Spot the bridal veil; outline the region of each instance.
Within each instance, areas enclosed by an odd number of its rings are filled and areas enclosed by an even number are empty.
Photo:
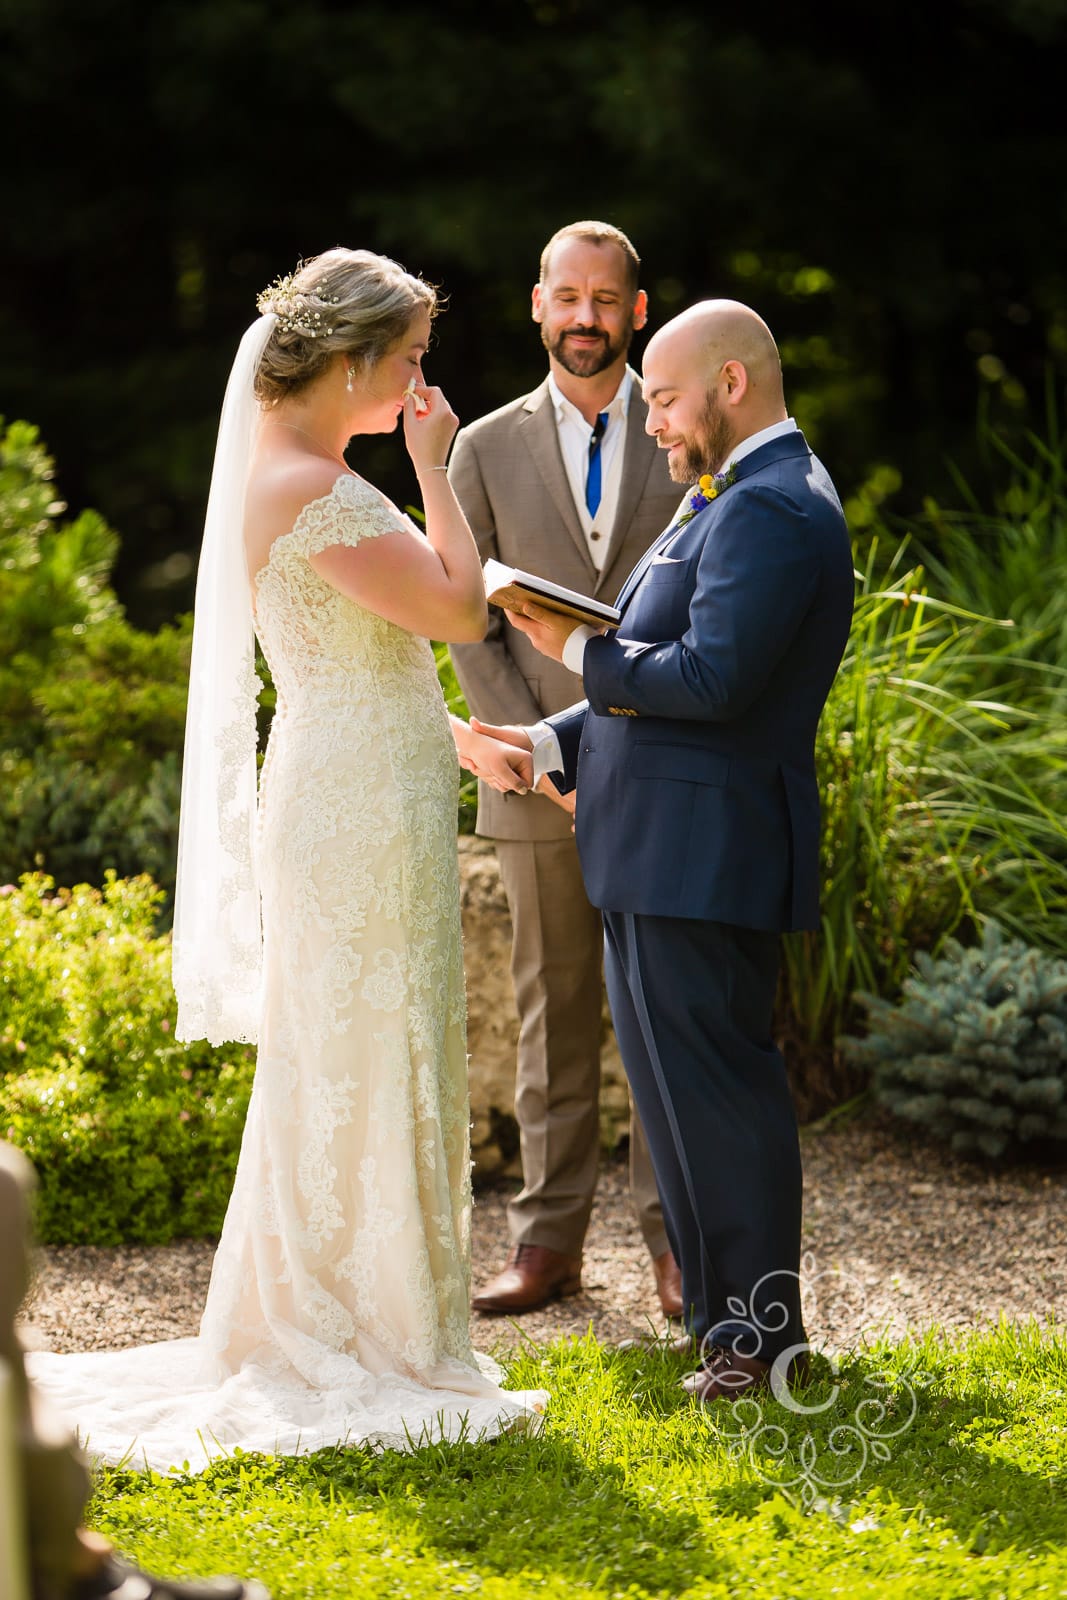
[[[269,312],[250,325],[240,343],[224,396],[196,587],[190,683],[182,783],[172,961],[178,1010],[177,1039],[256,1042],[262,983],[262,936],[254,845],[257,779],[257,699],[261,684],[256,674],[252,603],[243,538],[245,491],[260,410],[253,388],[257,369],[278,318]]]

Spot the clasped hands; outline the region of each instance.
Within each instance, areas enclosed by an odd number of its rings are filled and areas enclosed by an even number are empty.
[[[451,719],[461,766],[497,790],[525,795],[533,785],[533,746],[529,734],[521,725],[493,726],[472,717],[469,726],[457,718]],[[547,776],[543,776],[535,787],[571,814],[574,809],[574,795],[563,796]]]
[[[457,745],[461,765],[497,790],[525,794],[533,784],[532,740],[522,725],[489,725],[472,716],[469,728],[462,724],[463,736],[457,731]],[[540,653],[562,661],[563,646],[576,625],[573,619],[528,602],[522,612],[508,611],[508,616],[515,626],[525,633]],[[572,816],[575,808],[575,793],[561,794],[548,776],[543,776],[535,787]]]
[[[473,717],[469,726],[456,717],[452,722],[460,765],[496,790],[526,795],[533,784],[532,743],[522,727],[496,728],[486,727]]]

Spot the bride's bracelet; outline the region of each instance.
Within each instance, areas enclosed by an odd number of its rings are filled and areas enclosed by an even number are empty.
[[[421,470],[428,471],[434,471],[447,472],[448,469],[446,465],[434,465]]]

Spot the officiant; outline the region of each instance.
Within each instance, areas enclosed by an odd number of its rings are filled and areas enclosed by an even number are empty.
[[[639,382],[627,359],[631,339],[647,322],[647,296],[639,286],[640,260],[629,238],[609,223],[582,220],[559,229],[544,248],[531,308],[548,358],[548,375],[537,388],[459,431],[452,451],[449,475],[484,559],[494,557],[611,604],[631,567],[670,518],[680,497],[646,428]],[[520,1023],[515,1097],[524,1185],[507,1210],[511,1246],[502,1270],[472,1300],[477,1312],[516,1315],[580,1288],[582,1251],[598,1173],[603,930],[584,889],[569,817],[542,795],[503,796],[479,784],[477,833],[494,840],[513,926],[512,971]],[[557,662],[546,661],[500,611],[493,607],[485,641],[451,648],[455,670],[472,712],[492,722],[532,722],[572,704],[582,694],[581,679]],[[660,1307],[670,1317],[682,1313],[679,1271],[668,1246],[656,1184],[640,1123],[630,1116],[631,1197],[651,1257]]]

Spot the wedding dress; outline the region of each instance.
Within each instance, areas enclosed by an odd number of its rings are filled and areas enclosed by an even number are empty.
[[[535,1425],[546,1396],[501,1390],[499,1368],[472,1350],[469,1334],[470,1175],[464,992],[455,837],[457,760],[430,644],[345,598],[315,572],[308,558],[327,547],[375,538],[405,523],[402,514],[365,480],[346,474],[275,543],[255,585],[256,629],[276,687],[277,705],[261,777],[255,853],[263,911],[263,994],[256,1073],[236,1178],[213,1268],[200,1336],[111,1353],[29,1355],[30,1374],[76,1424],[90,1456],[163,1470],[241,1449],[288,1453],[348,1442],[403,1449],[429,1439],[490,1436],[503,1429]]]

